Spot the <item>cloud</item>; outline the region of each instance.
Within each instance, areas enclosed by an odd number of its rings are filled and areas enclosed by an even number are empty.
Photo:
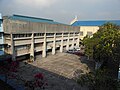
[[[120,0],[86,0],[0,0],[0,13],[2,13],[4,15],[16,14],[32,16],[47,18],[48,18],[61,22],[65,23],[69,23],[74,17],[76,14],[79,18],[79,20],[83,20],[96,19],[112,19],[116,18],[120,19],[120,5],[119,7]]]
[[[33,8],[39,8],[39,9],[43,8],[47,8],[54,4],[56,4],[54,3],[58,0],[0,0],[0,5],[4,7],[9,7],[10,6],[15,8],[20,7],[25,7],[23,8],[29,7],[30,9]]]
[[[34,5],[36,7],[40,6],[38,7],[48,7],[55,3],[57,1],[55,0],[14,0],[15,3],[21,5],[19,4],[26,6],[30,6],[34,8]]]

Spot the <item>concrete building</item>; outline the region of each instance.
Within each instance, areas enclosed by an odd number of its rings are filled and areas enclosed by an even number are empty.
[[[3,24],[2,15],[0,13],[0,55],[3,55],[4,53],[4,44],[3,31],[3,26],[2,22]]]
[[[11,16],[4,16],[3,19],[4,37],[4,43],[9,45],[6,47],[5,48],[5,52],[6,52],[12,55],[12,59],[14,60],[19,59],[23,58],[22,59],[26,58],[26,55],[31,57],[34,61],[35,54],[38,53],[43,57],[46,57],[48,51],[51,51],[52,56],[53,55],[56,53],[56,49],[60,51],[58,52],[63,52],[64,50],[68,50],[71,46],[72,48],[75,46],[79,47],[80,37],[80,28],[75,26],[72,26],[64,24],[59,23],[49,19],[38,18],[34,17],[24,16],[18,15],[15,15]]]
[[[79,26],[80,28],[80,38],[83,39],[86,35],[91,36],[99,30],[99,26],[100,26],[108,22],[113,23],[119,25],[120,25],[120,20],[103,20],[89,21],[79,21],[76,17],[70,24],[73,26]]]

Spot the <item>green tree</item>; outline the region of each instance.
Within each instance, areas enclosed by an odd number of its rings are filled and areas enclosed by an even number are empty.
[[[119,90],[119,85],[120,87],[119,82],[117,79],[114,79],[111,77],[107,75],[109,74],[107,70],[105,69],[103,70],[99,69],[94,72],[92,72],[85,74],[81,74],[77,80],[77,84],[78,83],[82,86],[86,86],[90,89],[88,90]]]
[[[97,33],[93,34],[93,37],[89,38],[91,37],[86,36],[83,40],[83,42],[85,46],[85,51],[86,55],[92,58],[97,62],[100,62],[104,68],[108,68],[110,70],[114,70],[112,71],[116,70],[116,72],[118,71],[118,67],[120,59],[120,27],[114,24],[110,23],[107,23],[101,26],[100,27],[100,28]]]

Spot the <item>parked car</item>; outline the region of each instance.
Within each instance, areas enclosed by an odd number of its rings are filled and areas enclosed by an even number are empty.
[[[73,53],[74,51],[75,50],[71,49],[66,52],[68,53]]]
[[[80,56],[84,56],[85,55],[83,51],[84,50],[82,50],[79,48],[74,49],[76,48],[72,49],[70,49],[66,52],[68,53],[73,54]]]

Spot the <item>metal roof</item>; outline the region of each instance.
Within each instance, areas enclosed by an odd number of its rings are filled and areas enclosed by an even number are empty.
[[[120,25],[120,20],[98,20],[94,21],[77,21],[72,24],[72,26],[100,26],[108,22],[113,23],[119,25]]]
[[[50,19],[47,19],[34,17],[27,16],[17,15],[14,14],[13,16],[9,16],[10,19],[19,20],[27,21],[32,22],[40,22],[44,23],[57,24],[63,24],[58,22],[57,22]]]

